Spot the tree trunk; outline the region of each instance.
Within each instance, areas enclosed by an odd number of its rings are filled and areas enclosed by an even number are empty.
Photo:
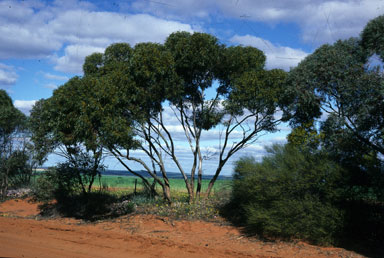
[[[202,185],[202,162],[203,162],[200,151],[199,149],[199,158],[198,175],[198,179],[196,193],[196,198],[199,198],[200,196],[201,189]]]
[[[163,196],[165,200],[169,203],[171,203],[171,199],[170,186],[168,181],[164,181],[166,182],[162,185],[163,191]]]
[[[212,189],[222,169],[225,163],[226,162],[220,162],[218,167],[216,171],[214,176],[213,177],[210,181],[206,192],[206,197],[208,198],[210,196],[211,192]]]
[[[194,158],[193,165],[191,170],[191,174],[189,182],[189,185],[187,179],[187,188],[189,196],[189,203],[192,203],[194,200],[194,186],[195,172],[196,168],[197,158],[195,154],[194,152]]]

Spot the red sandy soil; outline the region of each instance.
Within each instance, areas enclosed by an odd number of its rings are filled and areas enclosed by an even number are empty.
[[[194,257],[198,258],[205,257],[290,257],[363,257],[360,255],[343,249],[318,247],[301,242],[295,243],[288,243],[282,242],[268,243],[252,238],[248,238],[241,234],[239,230],[234,227],[198,221],[176,221],[151,215],[139,215],[127,216],[116,219],[94,223],[85,223],[79,220],[71,219],[42,219],[38,214],[37,204],[22,200],[10,200],[0,204],[0,257],[36,257],[40,258],[69,257],[152,257]]]

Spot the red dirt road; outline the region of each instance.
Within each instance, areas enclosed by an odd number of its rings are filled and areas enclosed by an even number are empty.
[[[236,228],[229,226],[221,226],[216,224],[196,221],[176,221],[149,215],[139,215],[123,217],[115,220],[89,224],[73,219],[61,219],[39,220],[37,206],[24,200],[13,200],[0,204],[0,257],[36,257],[40,258],[49,257],[140,257],[232,257],[363,257],[355,253],[338,248],[322,248],[302,243],[267,243],[253,239],[249,239],[242,235]]]

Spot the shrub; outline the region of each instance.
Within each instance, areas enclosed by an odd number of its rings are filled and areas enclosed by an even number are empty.
[[[70,196],[76,193],[80,192],[81,189],[76,172],[66,163],[62,163],[56,167],[50,168],[45,172],[39,176],[33,188],[33,195],[36,201],[48,202],[55,199],[59,202],[63,201]]]
[[[55,193],[58,187],[57,178],[57,173],[55,169],[56,168],[50,168],[42,174],[38,176],[35,183],[33,184],[32,191],[32,196],[35,201],[37,201],[47,203],[55,199]]]
[[[256,233],[265,238],[280,238],[287,239],[298,238],[308,240],[315,243],[326,244],[333,242],[336,236],[341,230],[343,226],[343,212],[338,208],[337,204],[342,193],[340,185],[342,177],[342,170],[324,154],[318,151],[312,151],[308,149],[299,149],[289,145],[275,145],[268,149],[269,154],[260,164],[251,158],[243,158],[237,161],[235,168],[232,203],[232,208],[237,208],[237,217],[243,222],[250,233]]]
[[[55,168],[51,168],[39,176],[33,188],[33,196],[36,201],[45,202],[42,206],[42,214],[52,215],[53,214],[59,214],[63,216],[79,218],[79,219],[94,220],[110,217],[115,217],[127,214],[134,211],[134,205],[131,201],[120,200],[118,196],[104,191],[90,192],[84,192],[82,187],[78,180],[76,171],[64,163]],[[53,204],[48,204],[53,200],[57,201]]]

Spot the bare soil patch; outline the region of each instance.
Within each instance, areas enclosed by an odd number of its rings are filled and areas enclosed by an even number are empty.
[[[152,215],[135,215],[121,217],[117,219],[92,223],[85,223],[80,220],[66,218],[54,219],[42,219],[39,215],[37,204],[25,200],[10,200],[0,204],[0,257],[137,257],[252,257],[364,257],[358,254],[339,248],[319,247],[300,242],[296,243],[274,242],[264,242],[254,238],[247,238],[235,227],[199,221],[176,221]]]

